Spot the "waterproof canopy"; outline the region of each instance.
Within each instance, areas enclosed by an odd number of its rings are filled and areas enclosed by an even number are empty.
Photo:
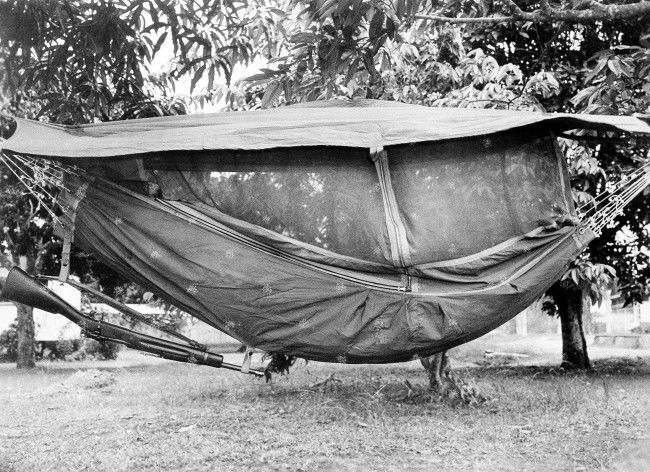
[[[483,335],[519,313],[561,277],[569,263],[594,236],[591,225],[579,223],[573,204],[565,161],[557,147],[555,134],[574,129],[650,133],[647,123],[632,117],[584,116],[485,110],[432,108],[366,100],[312,104],[263,111],[170,117],[68,127],[18,120],[17,131],[4,145],[4,161],[20,177],[22,167],[35,168],[33,179],[55,180],[61,189],[59,227],[61,234],[133,280],[149,288],[187,312],[249,345],[267,351],[333,362],[393,362],[438,352]]]

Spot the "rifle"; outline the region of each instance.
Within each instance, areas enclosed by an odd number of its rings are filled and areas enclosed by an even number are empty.
[[[120,343],[130,348],[150,353],[170,360],[246,372],[259,377],[265,376],[263,371],[224,362],[223,355],[215,353],[195,343],[188,345],[151,336],[110,323],[94,319],[86,315],[69,304],[64,300],[18,267],[13,267],[4,280],[0,279],[1,297],[16,302],[35,307],[48,312],[62,315],[82,328],[82,334],[86,337],[100,341],[111,341]]]

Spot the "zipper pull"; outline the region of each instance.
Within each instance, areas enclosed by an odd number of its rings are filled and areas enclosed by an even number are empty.
[[[402,275],[401,278],[402,286],[398,287],[398,291],[403,292],[411,292],[412,288],[411,281],[411,276],[409,275]]]

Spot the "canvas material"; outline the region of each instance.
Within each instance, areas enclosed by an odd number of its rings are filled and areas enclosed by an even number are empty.
[[[529,126],[538,126],[548,130],[590,129],[644,133],[650,133],[650,126],[639,118],[623,116],[557,114],[488,109],[436,108],[374,100],[311,102],[301,107],[283,107],[267,110],[178,116],[121,121],[75,126],[59,126],[30,120],[16,119],[18,126],[13,136],[2,145],[5,149],[17,153],[68,158],[72,162],[114,157],[180,150],[239,149],[272,149],[305,146],[338,146],[366,148],[480,136],[517,129],[524,133]]]

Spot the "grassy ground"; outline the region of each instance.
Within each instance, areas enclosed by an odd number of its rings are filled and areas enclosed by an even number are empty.
[[[481,359],[485,344],[474,344],[456,353],[459,374],[493,399],[476,407],[453,407],[426,393],[424,372],[416,365],[364,366],[298,364],[289,377],[278,377],[270,385],[237,373],[159,361],[137,366],[133,359],[149,360],[131,355],[125,362],[84,364],[82,369],[106,367],[102,370],[81,370],[73,363],[44,364],[31,373],[19,372],[8,366],[0,368],[0,470],[4,471],[245,470],[391,471],[396,470],[495,471],[546,470],[648,470],[649,460],[650,365],[647,357],[619,360],[598,359],[594,374],[574,375],[549,366],[511,365]],[[531,364],[535,357],[529,342],[527,363]]]

